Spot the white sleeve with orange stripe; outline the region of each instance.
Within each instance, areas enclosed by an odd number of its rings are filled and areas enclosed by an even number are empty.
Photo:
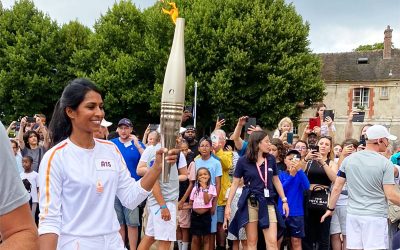
[[[123,206],[130,209],[134,209],[148,197],[151,191],[147,191],[140,186],[140,181],[136,182],[134,178],[132,178],[124,160],[123,157],[116,146],[115,147],[118,153],[117,166],[119,166],[119,176],[117,192],[117,196],[121,202]]]
[[[48,233],[54,233],[60,236],[61,226],[61,198],[63,169],[61,164],[58,164],[58,160],[54,158],[56,152],[58,151],[66,145],[66,143],[58,146],[52,149],[52,150],[45,154],[41,162],[39,170],[39,190],[41,190],[39,201],[40,214],[39,215],[39,228],[38,230],[40,235]]]

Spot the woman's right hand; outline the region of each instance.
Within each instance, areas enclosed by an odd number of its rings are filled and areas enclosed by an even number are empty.
[[[307,162],[314,159],[316,157],[315,152],[316,151],[310,150],[307,154],[304,159],[306,160],[304,161],[308,161]]]
[[[224,213],[225,217],[225,218],[227,221],[230,220],[231,212],[230,206],[226,205],[225,208],[225,215]]]
[[[27,123],[27,119],[28,118],[24,117],[21,119],[20,126],[21,128],[25,127]]]
[[[146,129],[144,133],[146,135],[148,135],[150,132],[150,124],[149,124]]]
[[[248,116],[243,116],[239,118],[238,123],[239,126],[244,126],[246,123],[247,118],[248,120]]]
[[[223,229],[226,230],[228,229],[228,220],[226,218],[225,216],[223,224]]]

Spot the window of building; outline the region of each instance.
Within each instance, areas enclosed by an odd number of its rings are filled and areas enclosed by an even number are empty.
[[[369,107],[369,99],[370,89],[368,88],[357,88],[353,89],[353,108],[363,109],[360,107],[364,107],[366,109],[370,108]]]
[[[381,87],[380,90],[380,99],[388,99],[389,97],[389,91],[388,87]]]
[[[298,134],[298,128],[299,127],[295,126],[293,128],[293,134]]]

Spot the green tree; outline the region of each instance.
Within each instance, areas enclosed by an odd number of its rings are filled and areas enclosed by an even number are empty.
[[[46,15],[36,9],[32,1],[25,0],[21,0],[16,2],[12,9],[5,9],[1,12],[0,19],[0,96],[1,118],[8,122],[22,115],[32,115],[39,112],[50,114],[55,102],[55,93],[58,90],[57,85],[53,80],[54,68],[57,64],[57,36],[58,26]]]
[[[95,81],[100,86],[104,93],[104,97],[107,119],[116,120],[122,117],[129,117],[135,120],[135,124],[138,120],[146,121],[149,118],[145,116],[150,107],[150,103],[149,99],[152,95],[154,83],[156,80],[153,70],[153,65],[158,64],[154,55],[158,49],[152,48],[150,52],[148,48],[155,42],[151,37],[146,37],[146,23],[142,13],[139,11],[131,1],[121,1],[117,3],[102,16],[94,26],[95,33],[89,39],[88,44],[88,48],[76,52],[72,59],[78,75],[88,77]]]
[[[375,43],[371,45],[370,44],[368,45],[361,45],[357,47],[354,51],[359,52],[365,51],[382,50],[384,49],[384,43],[382,42],[380,43]],[[393,45],[392,43],[392,48],[394,48]]]
[[[282,117],[289,116],[296,120],[304,110],[296,106],[303,101],[306,109],[313,103],[322,99],[324,94],[324,85],[320,78],[320,59],[310,51],[308,37],[309,27],[296,12],[292,4],[287,4],[282,0],[260,0],[250,1],[228,0],[193,0],[191,1],[181,1],[182,12],[187,21],[186,34],[186,61],[188,76],[188,84],[193,87],[194,81],[199,81],[199,118],[203,126],[212,126],[215,120],[210,118],[210,114],[224,113],[231,120],[231,124],[236,122],[237,116],[244,114],[257,117],[260,124],[269,128],[274,128]]]

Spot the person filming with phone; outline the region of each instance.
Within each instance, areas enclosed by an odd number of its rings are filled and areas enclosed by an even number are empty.
[[[43,146],[40,145],[40,136],[38,132],[34,130],[28,130],[24,133],[25,130],[28,125],[31,125],[30,121],[36,121],[28,117],[21,118],[21,123],[20,130],[18,135],[18,139],[20,144],[21,154],[23,157],[27,156],[31,156],[33,160],[32,170],[38,172],[40,163],[44,155],[49,148],[49,136],[47,128],[40,121],[38,118],[38,125],[41,132],[44,138],[43,142]]]
[[[334,125],[333,122],[334,117],[333,110],[328,110],[326,109],[326,105],[322,103],[320,103],[317,107],[316,118],[317,116],[320,120],[320,130],[321,128],[320,135],[323,136],[329,136],[334,137],[334,134],[336,130]]]
[[[335,181],[338,168],[333,159],[333,146],[332,137],[324,136],[318,140],[317,146],[310,146],[310,151],[303,160],[306,162],[304,170],[310,183],[310,188],[306,202],[305,217],[305,228],[306,236],[302,242],[303,248],[304,250],[313,249],[313,244],[318,244],[319,248],[317,249],[329,249],[330,247],[329,241],[330,237],[330,218],[323,223],[320,223],[320,218],[325,212],[328,199],[329,189],[332,183]]]

